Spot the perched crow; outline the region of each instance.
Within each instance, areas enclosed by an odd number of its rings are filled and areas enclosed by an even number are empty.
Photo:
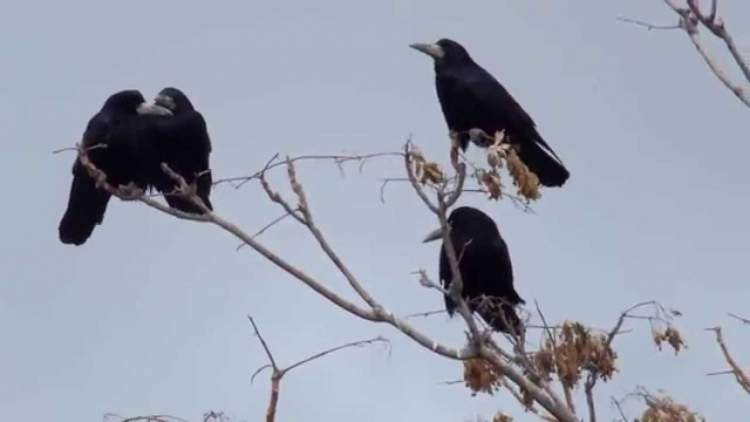
[[[519,333],[520,321],[514,310],[514,305],[526,303],[514,289],[512,266],[507,246],[501,236],[495,223],[488,215],[477,209],[469,207],[459,207],[452,211],[448,219],[451,241],[459,261],[459,267],[463,283],[462,295],[472,311],[476,311],[491,327],[498,331]],[[445,289],[449,291],[453,276],[444,243],[441,248],[439,276]],[[456,305],[450,297],[445,296],[446,308],[450,315],[454,313]],[[429,234],[424,243],[442,238],[442,231],[438,229]]]
[[[140,136],[144,115],[169,115],[170,111],[157,105],[148,104],[138,90],[126,90],[114,94],[107,99],[100,111],[89,120],[82,142],[82,147],[88,149],[89,158],[100,169],[106,173],[108,183],[115,186],[133,183],[144,189],[150,184],[149,175],[154,164],[149,159],[155,156],[155,150],[147,136]],[[88,239],[96,225],[102,222],[110,195],[104,190],[97,188],[96,183],[88,174],[77,158],[73,167],[73,179],[67,208],[59,226],[59,239],[66,244],[81,245]]]
[[[208,196],[212,185],[212,179],[209,163],[209,157],[211,150],[211,145],[205,121],[200,113],[195,110],[192,104],[185,94],[176,88],[169,87],[162,90],[155,99],[155,103],[171,111],[173,115],[169,117],[153,117],[156,142],[158,153],[158,160],[165,163],[173,170],[182,176],[188,184],[195,183],[198,195],[209,209],[213,208]],[[200,213],[200,209],[191,202],[176,196],[166,195],[166,199],[171,207],[187,212]],[[154,187],[165,193],[172,192],[175,186],[174,181],[166,176],[161,169],[157,168],[154,177]]]
[[[520,159],[539,177],[541,183],[546,186],[562,186],[569,177],[569,173],[560,160],[538,132],[532,119],[498,81],[491,74],[474,62],[464,47],[454,41],[447,39],[441,39],[435,44],[412,44],[411,47],[432,57],[436,75],[436,88],[444,116],[449,129],[458,135],[461,149],[465,150],[469,141],[469,130],[477,128],[492,136],[498,131],[504,130],[510,140],[519,150]],[[455,145],[451,157],[457,160],[457,150]]]

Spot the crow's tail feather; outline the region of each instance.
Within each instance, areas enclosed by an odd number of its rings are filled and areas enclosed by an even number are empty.
[[[72,182],[67,209],[59,224],[59,237],[62,243],[66,244],[81,245],[90,237],[96,225],[102,222],[110,196],[108,192],[97,188],[94,180],[86,174],[75,174]]]
[[[559,159],[540,136],[537,140],[525,143],[521,146],[519,154],[521,159],[538,177],[542,185],[550,187],[558,187],[563,185],[568,179],[570,174]]]

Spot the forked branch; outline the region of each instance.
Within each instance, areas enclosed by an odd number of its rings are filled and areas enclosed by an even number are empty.
[[[291,370],[330,354],[349,348],[360,347],[377,343],[382,343],[389,346],[390,342],[385,338],[380,336],[369,339],[351,342],[322,351],[284,368],[279,368],[267,343],[261,334],[253,318],[249,315],[248,318],[253,328],[255,336],[258,338],[271,364],[262,366],[252,375],[251,380],[255,378],[261,371],[268,368],[272,368],[271,381],[271,392],[266,414],[266,422],[274,422],[276,416],[280,392],[281,380]]]
[[[739,51],[731,34],[727,29],[723,19],[717,15],[718,5],[718,0],[711,0],[711,11],[707,14],[701,10],[697,0],[685,0],[684,6],[678,3],[678,0],[664,0],[665,4],[675,13],[679,16],[679,22],[677,26],[659,26],[636,20],[620,18],[620,20],[653,29],[671,29],[678,28],[682,29],[712,72],[721,82],[729,90],[744,104],[750,108],[750,62]],[[721,66],[708,48],[704,44],[699,31],[702,26],[723,42],[744,80],[734,81]]]

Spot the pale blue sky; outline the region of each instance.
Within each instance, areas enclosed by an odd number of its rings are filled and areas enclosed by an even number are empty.
[[[235,251],[236,241],[212,227],[175,220],[139,205],[111,202],[104,222],[84,247],[60,245],[56,230],[68,193],[73,155],[51,155],[51,151],[77,142],[89,118],[112,91],[136,87],[149,97],[168,84],[182,88],[206,117],[214,146],[212,161],[215,177],[239,175],[258,168],[274,153],[368,152],[399,149],[409,133],[426,154],[447,163],[447,133],[434,91],[431,62],[406,45],[450,36],[463,43],[478,62],[494,74],[531,114],[573,175],[563,189],[547,190],[531,216],[510,205],[466,196],[462,203],[479,206],[495,218],[510,247],[519,293],[530,303],[538,299],[550,320],[580,319],[596,326],[610,326],[621,310],[640,300],[656,299],[685,313],[679,324],[690,348],[678,357],[655,351],[645,324],[618,340],[620,374],[600,390],[599,409],[610,420],[609,394],[623,394],[638,385],[667,390],[713,420],[728,420],[746,409],[746,398],[730,377],[705,377],[705,373],[725,367],[707,327],[723,323],[728,341],[742,364],[750,349],[750,332],[725,316],[727,311],[750,315],[747,267],[750,205],[746,169],[749,111],[711,76],[683,33],[650,31],[615,21],[619,15],[672,24],[676,19],[659,0],[620,2],[408,1],[134,2],[120,3],[71,0],[66,2],[12,2],[0,16],[0,45],[4,83],[0,85],[0,123],[7,148],[0,158],[0,173],[6,182],[0,263],[0,408],[5,419],[19,421],[93,421],[109,411],[125,415],[168,413],[195,419],[208,409],[222,410],[239,421],[262,419],[269,394],[265,376],[250,384],[251,371],[267,362],[244,316],[252,313],[283,364],[342,342],[382,334],[394,342],[391,357],[379,347],[348,351],[293,372],[283,386],[278,420],[382,421],[405,420],[457,421],[505,409],[520,421],[529,420],[507,396],[471,396],[464,387],[439,384],[460,377],[459,364],[429,354],[392,329],[359,321],[335,308],[249,250]],[[386,160],[369,164],[361,176],[353,168],[343,180],[333,165],[307,164],[299,169],[319,222],[333,244],[376,297],[401,314],[441,308],[442,298],[418,286],[410,272],[421,266],[436,274],[438,246],[419,243],[435,223],[406,186],[389,186],[384,205],[379,200],[379,178],[402,175],[400,161]],[[346,293],[345,284],[302,230],[287,221],[261,237],[267,245]],[[255,185],[238,190],[220,186],[211,196],[217,211],[253,232],[280,214]],[[743,51],[750,52],[749,2],[724,0],[720,8]],[[462,324],[439,316],[414,322],[443,342],[462,344]]]

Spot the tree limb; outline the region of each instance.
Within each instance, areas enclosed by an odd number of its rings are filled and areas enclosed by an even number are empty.
[[[750,393],[750,377],[741,369],[732,356],[724,341],[722,333],[721,327],[716,327],[707,329],[715,333],[716,340],[728,365],[730,366],[732,375],[733,374],[737,382],[749,395]]]
[[[727,31],[722,19],[716,16],[717,6],[717,0],[712,0],[712,8],[710,16],[705,16],[700,10],[695,0],[686,0],[688,8],[678,6],[675,0],[663,0],[680,18],[679,26],[685,31],[694,46],[716,77],[741,101],[750,108],[750,92],[747,86],[743,87],[740,83],[732,82],[725,72],[701,41],[698,29],[700,23],[717,37],[723,40],[734,61],[744,76],[746,82],[750,84],[750,66],[747,61],[739,52],[730,33]]]
[[[336,347],[331,348],[311,356],[285,368],[279,368],[265,340],[261,334],[253,318],[248,315],[248,318],[253,328],[255,334],[262,346],[270,362],[270,365],[264,365],[256,371],[251,379],[261,371],[266,368],[271,367],[273,371],[271,375],[271,392],[266,414],[266,422],[274,422],[277,410],[280,393],[280,387],[282,379],[288,372],[295,368],[330,354],[347,348],[364,346],[378,342],[389,344],[388,340],[380,336],[374,338],[347,343]]]

